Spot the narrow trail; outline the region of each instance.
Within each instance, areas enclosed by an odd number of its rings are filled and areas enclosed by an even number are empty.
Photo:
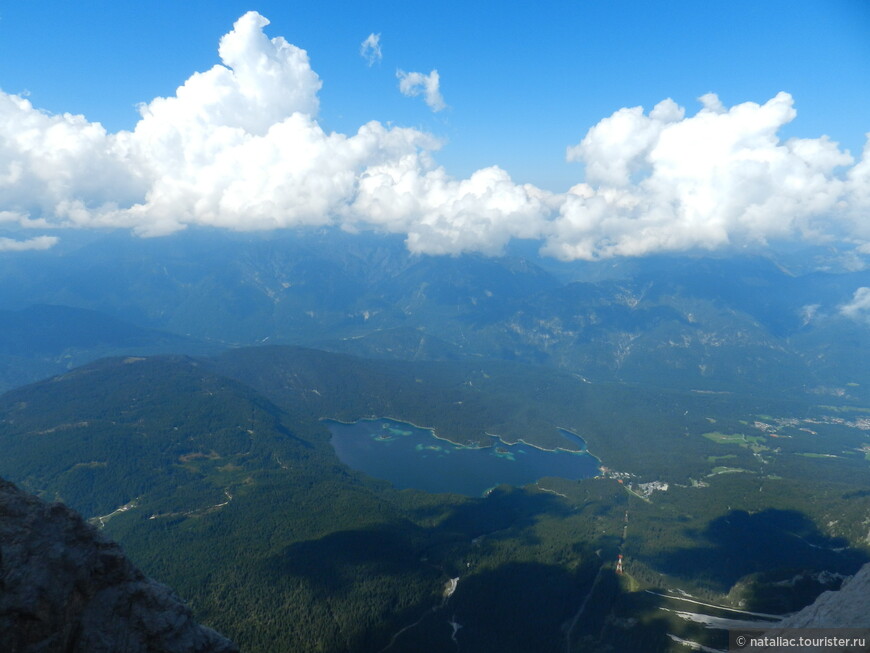
[[[180,512],[156,513],[149,516],[149,520],[182,516],[187,517],[197,515],[204,515],[219,510],[230,503],[234,499],[229,487],[224,489],[224,494],[227,500],[223,502],[202,508]]]
[[[565,634],[565,653],[571,653],[571,640],[575,627],[586,608],[587,604],[594,593],[600,581],[604,567],[604,562],[602,561],[592,585],[589,591],[585,597],[578,610],[575,614]]]
[[[605,563],[603,559],[591,587],[571,621],[565,633],[565,653],[571,653],[571,642],[574,630],[584,612],[600,581],[605,567]],[[628,534],[629,512],[627,509],[624,515],[624,525],[618,550],[621,555]]]
[[[394,634],[387,645],[378,652],[383,653],[391,648],[402,634],[416,627],[430,615],[436,612],[447,605],[450,598],[456,590],[459,580],[459,576],[448,580],[445,586],[441,603],[428,609],[418,620],[411,624],[404,627]],[[453,628],[452,640],[458,645],[456,635],[458,631],[462,626],[455,621],[455,614],[449,623]]]
[[[442,605],[434,606],[428,610],[415,622],[403,628],[394,634],[387,646],[382,649],[379,653],[383,653],[391,648],[399,637],[404,633],[420,624],[426,617],[435,612],[443,606]]]
[[[108,521],[117,515],[133,509],[137,507],[141,497],[137,497],[137,498],[111,512],[106,515],[94,517],[88,520],[90,523],[98,525],[98,527],[102,529]]]

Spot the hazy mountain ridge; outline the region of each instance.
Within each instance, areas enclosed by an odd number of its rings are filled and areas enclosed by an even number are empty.
[[[96,311],[52,305],[33,305],[17,311],[0,311],[0,392],[29,383],[73,368],[99,358],[116,355],[146,355],[172,353],[202,354],[217,351],[216,346],[167,332],[142,328]]]
[[[115,235],[57,255],[45,253],[46,264],[35,269],[28,257],[4,262],[8,276],[19,276],[21,283],[0,289],[0,305],[15,307],[38,301],[97,310],[138,325],[229,345],[269,343],[310,345],[366,355],[417,359],[486,356],[560,367],[594,379],[716,390],[777,386],[800,392],[829,385],[865,398],[870,385],[869,366],[858,365],[870,332],[859,311],[844,313],[858,288],[870,286],[870,272],[793,272],[772,260],[758,257],[718,258],[655,258],[623,266],[619,275],[598,274],[596,264],[577,264],[573,281],[547,271],[547,261],[515,256],[489,258],[478,255],[431,257],[410,255],[398,238],[313,232],[275,239],[199,232],[148,242]],[[45,371],[45,366],[36,368],[30,379]]]

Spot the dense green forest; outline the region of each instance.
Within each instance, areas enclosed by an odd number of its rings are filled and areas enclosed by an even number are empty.
[[[0,474],[48,498],[65,501],[104,528],[148,574],[173,586],[203,621],[234,639],[247,651],[449,651],[461,645],[472,651],[671,650],[669,633],[716,645],[718,636],[661,609],[673,600],[657,595],[678,589],[720,604],[773,613],[795,610],[827,587],[817,572],[852,573],[868,558],[867,430],[862,406],[771,397],[642,388],[626,384],[592,384],[574,374],[502,361],[405,362],[365,359],[298,348],[271,347],[234,350],[214,358],[163,357],[107,359],[0,396]],[[574,482],[550,477],[526,488],[501,487],[481,498],[398,489],[343,466],[332,451],[322,418],[352,419],[381,414],[432,427],[450,440],[489,443],[489,432],[551,448],[577,446],[559,433],[559,426],[581,435],[605,468],[599,477]],[[625,574],[615,574],[616,557],[625,555]]]

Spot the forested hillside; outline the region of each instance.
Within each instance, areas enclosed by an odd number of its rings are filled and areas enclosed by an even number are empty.
[[[794,610],[866,561],[867,462],[860,448],[867,437],[847,406],[823,406],[754,397],[654,390],[587,382],[570,374],[496,361],[418,363],[370,360],[311,350],[272,347],[237,350],[214,358],[167,357],[107,359],[0,397],[0,473],[47,497],[67,501],[123,543],[130,556],[151,575],[175,587],[200,619],[251,651],[363,651],[455,649],[450,621],[461,625],[462,641],[480,651],[598,649],[669,650],[668,631],[716,644],[716,637],[657,609],[671,600],[642,592],[688,591],[705,600],[774,614]],[[574,481],[547,477],[526,488],[500,488],[481,498],[397,490],[343,466],[332,452],[321,417],[355,418],[383,414],[433,426],[449,438],[484,438],[496,432],[545,445],[566,444],[556,426],[577,431],[606,468],[599,478]],[[617,553],[625,555],[625,574],[614,574]],[[804,582],[784,583],[802,573]]]

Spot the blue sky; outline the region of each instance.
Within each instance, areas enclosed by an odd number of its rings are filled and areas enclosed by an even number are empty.
[[[370,119],[420,127],[448,140],[437,159],[459,177],[492,163],[506,168],[515,179],[558,191],[578,181],[576,166],[564,162],[564,148],[578,141],[589,127],[619,108],[638,105],[648,108],[669,96],[693,112],[696,98],[707,92],[717,93],[726,105],[747,101],[763,102],[784,90],[794,95],[798,116],[782,133],[810,137],[826,134],[858,154],[870,125],[870,4],[866,0],[657,2],[461,2],[415,3],[160,1],[133,3],[20,0],[0,3],[0,88],[10,93],[29,91],[34,105],[51,111],[81,113],[113,130],[134,127],[137,104],[172,92],[192,73],[217,64],[216,42],[246,10],[255,9],[272,21],[267,31],[307,50],[314,69],[322,78],[321,119],[325,128],[348,132]],[[396,92],[395,69],[438,70],[448,110],[436,115]],[[371,32],[380,33],[384,60],[369,69],[359,55],[359,43]]]
[[[7,94],[24,95],[35,108],[57,114],[71,112],[101,123],[110,133],[134,129],[139,119],[136,105],[170,95],[194,73],[218,65],[217,42],[247,10],[255,10],[272,22],[264,30],[269,38],[281,37],[308,52],[311,68],[321,79],[317,122],[324,131],[352,135],[367,121],[409,127],[436,136],[443,144],[431,156],[454,179],[466,179],[479,169],[496,165],[515,182],[560,194],[585,178],[583,157],[567,163],[566,148],[577,145],[589,129],[621,109],[642,105],[646,112],[668,97],[692,116],[700,109],[699,96],[715,92],[726,109],[745,102],[764,104],[783,91],[790,94],[797,117],[780,125],[778,136],[814,139],[827,134],[858,161],[870,126],[870,3],[863,0],[683,2],[444,2],[318,3],[206,1],[128,3],[21,0],[0,2],[0,88]],[[434,113],[420,97],[407,97],[398,91],[398,69],[426,74],[437,69],[446,109]],[[360,44],[370,33],[379,33],[383,58],[370,67],[360,55]],[[23,212],[23,206],[10,204],[6,209]]]

